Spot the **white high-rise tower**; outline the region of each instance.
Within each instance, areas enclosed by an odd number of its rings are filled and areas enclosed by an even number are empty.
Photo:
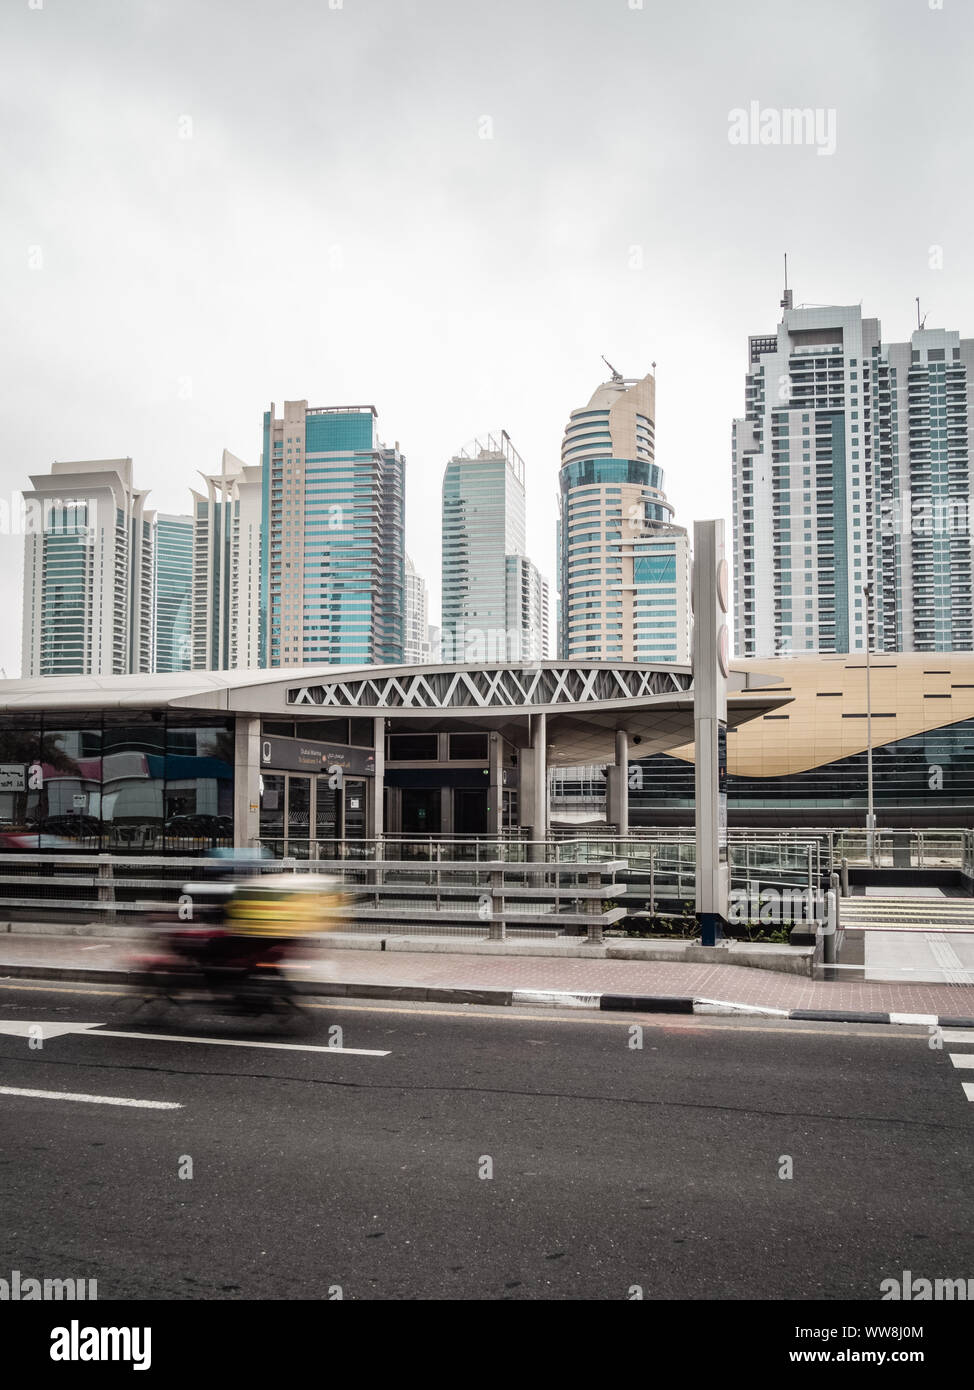
[[[76,462],[54,462],[50,474],[31,477],[32,489],[23,493],[26,510],[22,658],[23,677],[55,675],[118,675],[153,671],[154,514],[145,507],[147,492],[134,487],[132,458]]]
[[[261,623],[260,592],[262,473],[260,466],[248,466],[225,449],[219,475],[205,476],[206,494],[193,491],[194,563],[192,636],[192,667],[197,670],[252,669],[262,665],[260,646]]]
[[[525,552],[525,469],[505,430],[463,448],[448,462],[443,481],[442,542],[442,660],[447,661],[513,661],[542,658],[547,654],[548,585]]]
[[[734,422],[733,471],[735,648],[745,658],[814,651],[843,653],[865,650],[869,634],[876,649],[891,651],[970,650],[974,644],[970,510],[974,482],[968,428],[974,344],[955,333],[919,327],[907,343],[883,344],[879,319],[862,317],[860,306],[795,308],[786,289],[777,333],[750,338],[745,416]],[[874,596],[870,605],[862,591],[871,582]]]

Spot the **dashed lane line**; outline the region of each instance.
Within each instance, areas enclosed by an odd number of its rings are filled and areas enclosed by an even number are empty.
[[[43,1099],[159,1110],[171,1110],[183,1108],[182,1103],[156,1101],[80,1093],[64,1092],[4,1086],[0,1086],[0,1094],[30,1098]]]

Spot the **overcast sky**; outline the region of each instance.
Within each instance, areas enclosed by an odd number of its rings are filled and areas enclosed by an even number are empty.
[[[730,513],[730,421],[742,412],[747,335],[775,328],[787,250],[796,303],[858,303],[881,320],[886,341],[909,336],[919,294],[928,323],[974,335],[972,8],[967,0],[738,0],[273,0],[0,0],[2,419],[0,496],[6,501],[53,461],[130,456],[157,510],[186,512],[198,471],[218,471],[222,448],[258,463],[262,413],[272,401],[307,398],[312,405],[375,403],[384,441],[398,441],[407,458],[407,547],[429,582],[438,615],[440,487],[446,459],[474,435],[506,427],[527,465],[531,557],[553,578],[557,473],[563,425],[605,376],[602,352],[628,377],[657,368],[657,457],[680,523]],[[731,111],[813,107],[836,146],[731,144]],[[22,541],[4,534],[0,562],[8,619],[0,638],[0,666],[19,673]]]

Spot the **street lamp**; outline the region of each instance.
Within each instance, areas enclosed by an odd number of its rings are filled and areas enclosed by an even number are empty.
[[[870,867],[875,867],[875,821],[873,795],[873,769],[871,719],[871,685],[870,640],[871,611],[873,584],[869,582],[863,586],[863,592],[866,602],[866,691],[867,715],[867,811],[866,822],[867,856]]]

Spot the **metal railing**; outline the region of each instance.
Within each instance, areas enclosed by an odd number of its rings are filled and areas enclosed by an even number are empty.
[[[365,932],[394,928],[399,933],[450,933],[487,940],[502,940],[509,935],[570,935],[601,943],[605,929],[626,917],[626,909],[614,903],[627,889],[616,877],[627,866],[620,860],[575,863],[453,860],[442,857],[422,862],[381,859],[367,861],[288,859],[259,861],[252,866],[257,872],[279,874],[325,873],[341,878],[352,901],[348,907],[324,912],[322,927]],[[17,854],[0,854],[0,914],[76,919],[79,914],[105,923],[172,915],[186,885],[213,877],[215,860],[191,858],[150,860],[101,855]]]
[[[603,902],[614,901],[601,926],[612,925],[631,912],[675,918],[692,914],[695,891],[696,848],[692,832],[671,828],[640,828],[622,838],[606,825],[536,842],[517,836],[448,838],[387,836],[380,839],[287,841],[288,855],[253,866],[263,872],[319,870],[338,874],[367,893],[361,918],[363,931],[383,912],[415,931],[434,914],[440,929],[469,930],[474,902],[478,910],[490,875],[492,902],[521,901],[517,912],[507,912],[512,931],[548,930],[553,923],[537,921],[539,910],[565,919],[572,888],[596,888],[587,876],[607,864],[615,864]],[[214,860],[195,857],[19,851],[0,853],[0,916],[45,913],[112,921],[121,916],[141,917],[170,908],[183,882],[214,870]],[[849,867],[869,864],[864,829],[780,830],[733,828],[727,836],[731,891],[758,903],[765,893],[816,898],[836,874],[847,880]],[[974,829],[876,831],[875,867],[960,870],[974,882]],[[494,893],[495,880],[503,888],[532,888],[532,893]],[[590,912],[586,893],[576,892],[577,912]],[[560,920],[558,929],[575,931],[580,924]],[[452,917],[444,904],[455,898]]]
[[[974,827],[947,828],[876,829],[873,865],[878,868],[930,869],[957,869],[974,878]],[[839,870],[843,859],[853,866],[869,866],[866,829],[835,827],[807,827],[776,830],[758,827],[733,826],[729,831],[729,845],[737,850],[743,845],[780,846],[785,854],[789,845],[816,844],[821,873],[826,876]],[[678,843],[693,839],[693,829],[686,827],[640,827],[631,827],[627,838],[635,842]],[[561,827],[553,832],[553,839],[592,842],[605,841],[617,836],[617,827],[607,825],[592,827]]]
[[[360,837],[342,839],[330,838],[268,838],[260,840],[260,847],[269,849],[275,858],[292,858],[298,860],[326,860],[359,861],[381,858],[409,861],[432,862],[440,858],[475,862],[498,859],[520,862],[530,857],[528,847],[531,843],[524,834],[505,834],[498,836],[407,836],[387,835],[380,838]]]

